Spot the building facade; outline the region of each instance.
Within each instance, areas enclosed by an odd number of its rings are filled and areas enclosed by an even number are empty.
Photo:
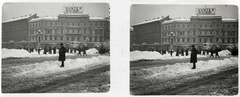
[[[236,44],[238,43],[238,20],[236,19],[223,18],[220,16],[192,16],[191,18],[179,19],[173,19],[162,23],[162,35],[161,40],[162,38],[162,44],[164,49],[169,49],[169,35],[171,31],[175,34],[173,44],[173,46],[178,47],[187,47],[191,45],[196,45],[200,47],[205,43],[216,43],[214,44],[220,43],[221,45]]]
[[[131,47],[134,47],[141,50],[151,50],[152,48],[156,49],[169,50],[171,46],[175,50],[180,47],[181,48],[187,48],[192,45],[195,45],[201,48],[205,44],[217,44],[222,46],[233,45],[237,45],[238,43],[238,19],[228,18],[223,18],[220,16],[215,16],[216,9],[214,8],[198,8],[197,11],[196,16],[192,16],[189,18],[180,18],[172,19],[168,17],[157,20],[154,20],[136,24],[132,26],[134,30],[132,36],[131,34],[132,42]]]
[[[155,42],[161,43],[161,33],[160,35],[161,29],[161,23],[166,20],[169,20],[169,16],[162,18],[158,18],[151,20],[146,20],[146,22],[135,24],[132,26],[134,31],[133,34],[133,40],[134,42],[132,43],[139,44],[153,44]]]
[[[30,20],[29,23],[29,45],[35,48],[38,46],[39,40],[41,44],[41,47],[50,46],[52,47],[57,45],[61,43],[63,43],[68,47],[72,44],[78,44],[82,43],[82,44],[86,43],[90,46],[92,46],[97,43],[105,42],[110,40],[109,20],[107,18],[97,17],[90,17],[89,15],[85,14],[75,15],[61,14],[57,17],[43,17],[35,19]],[[39,30],[40,32],[42,34],[39,34]]]
[[[28,24],[30,20],[34,18],[38,18],[37,14],[31,15],[32,14],[28,15],[27,15],[19,17],[14,18],[11,20],[6,21],[2,23],[2,46],[5,48],[23,48],[27,47],[28,37],[28,31],[29,27],[28,25],[30,24]]]
[[[36,14],[29,16],[22,17],[17,19],[10,20],[2,23],[3,25],[2,31],[3,33],[3,48],[36,48],[34,49],[40,48],[42,49],[46,47],[48,48],[51,47],[59,46],[60,43],[64,43],[66,47],[71,48],[75,48],[79,46],[80,45],[87,45],[90,47],[96,44],[107,42],[109,43],[110,39],[110,26],[109,17],[90,17],[89,14],[83,14],[83,10],[82,6],[71,6],[69,7],[64,7],[64,13],[57,16],[53,16],[49,17],[48,16],[42,17],[37,16]]]

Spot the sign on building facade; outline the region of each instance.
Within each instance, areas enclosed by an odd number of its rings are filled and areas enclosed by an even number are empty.
[[[215,15],[216,13],[216,8],[196,8],[196,14],[199,15]]]
[[[69,7],[64,7],[64,11],[65,15],[67,13],[82,13],[83,11],[83,6],[73,6]]]

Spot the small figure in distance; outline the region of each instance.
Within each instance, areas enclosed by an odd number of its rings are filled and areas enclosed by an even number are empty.
[[[64,67],[64,63],[66,56],[65,57],[66,49],[63,45],[63,43],[60,44],[61,48],[59,50],[59,61],[63,62],[62,63],[60,67]]]
[[[194,45],[192,45],[191,57],[190,58],[190,63],[193,63],[193,67],[190,69],[196,69],[197,57],[197,51]]]

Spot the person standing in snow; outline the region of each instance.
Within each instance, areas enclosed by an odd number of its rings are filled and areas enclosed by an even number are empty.
[[[213,55],[214,51],[212,47],[210,51],[211,53],[210,57],[215,57]]]
[[[190,69],[196,69],[197,57],[197,51],[194,45],[192,45],[191,57],[190,58],[190,63],[193,63],[193,67]]]
[[[87,46],[83,45],[82,49],[83,51],[83,56],[86,55],[87,57],[86,50],[89,48]]]
[[[64,67],[64,63],[66,56],[65,57],[66,49],[63,45],[63,43],[60,44],[61,48],[59,50],[59,61],[63,62],[62,63],[60,67]]]
[[[188,56],[188,48],[186,48],[185,53],[186,51],[186,56]]]
[[[78,51],[78,55],[80,55],[81,57],[82,48],[83,47],[79,46]]]
[[[170,51],[171,58],[173,53],[174,52],[172,48]]]

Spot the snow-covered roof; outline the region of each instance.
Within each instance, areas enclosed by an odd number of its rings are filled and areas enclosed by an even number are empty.
[[[92,21],[107,21],[109,20],[105,17],[89,17],[89,20]]]
[[[238,19],[228,18],[222,18],[222,21],[225,22],[238,22]]]
[[[164,18],[156,18],[154,19],[146,20],[143,22],[138,23],[131,25],[134,26],[144,24],[150,23],[153,22],[159,21]]]
[[[162,22],[162,24],[166,24],[176,22],[190,22],[190,18],[178,18],[170,20],[169,20]]]
[[[5,21],[1,22],[3,23],[6,23],[20,20],[27,19],[34,16],[37,17],[37,14],[28,14],[30,15],[26,15],[12,18],[12,19]]]
[[[11,21],[16,21],[29,18],[29,16],[25,16],[23,17],[19,17],[5,21],[2,23],[13,22]]]
[[[130,31],[134,31],[134,28],[132,27],[130,27]]]
[[[29,21],[30,22],[34,22],[44,20],[54,20],[52,21],[57,20],[58,20],[58,17],[54,16],[50,17],[45,17],[35,18]]]

